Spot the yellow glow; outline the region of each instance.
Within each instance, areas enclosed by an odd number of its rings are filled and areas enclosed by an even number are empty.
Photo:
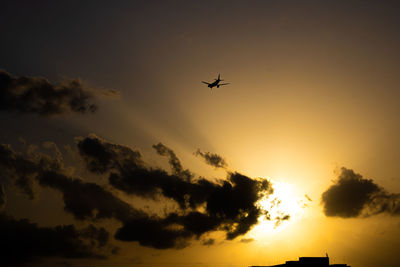
[[[293,185],[285,182],[273,182],[274,193],[267,197],[260,200],[258,204],[262,209],[269,212],[267,214],[259,218],[259,223],[254,229],[257,234],[271,234],[271,232],[281,231],[291,224],[296,221],[302,216],[307,205],[305,200],[305,196],[299,193]]]

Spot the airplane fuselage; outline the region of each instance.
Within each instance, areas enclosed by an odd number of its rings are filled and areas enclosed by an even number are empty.
[[[208,85],[208,87],[212,88],[216,86],[218,87],[216,88],[219,88],[219,84],[220,80],[218,79],[216,80],[212,83]]]
[[[229,84],[230,83],[221,83],[219,82],[224,81],[220,78],[220,74],[219,74],[217,79],[214,80],[214,82],[210,83],[203,81],[201,82],[208,85],[207,86],[211,89],[214,87],[220,88],[219,87],[221,86]]]

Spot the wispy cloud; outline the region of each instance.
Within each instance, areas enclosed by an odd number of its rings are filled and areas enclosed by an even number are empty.
[[[226,162],[220,155],[213,153],[207,152],[203,152],[199,149],[197,149],[197,150],[194,154],[203,158],[207,164],[208,164],[216,168],[225,168],[227,167],[227,163]]]

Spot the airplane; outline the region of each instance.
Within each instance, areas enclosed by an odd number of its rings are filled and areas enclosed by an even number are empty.
[[[228,83],[221,83],[223,84],[219,83],[224,80],[220,79],[220,74],[218,74],[218,78],[217,79],[216,78],[214,82],[210,83],[202,81],[202,83],[207,84],[207,85],[212,91],[212,88],[216,86],[218,89],[221,86],[230,84]]]

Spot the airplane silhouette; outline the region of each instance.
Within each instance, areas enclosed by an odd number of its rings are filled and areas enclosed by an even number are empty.
[[[228,83],[221,83],[223,84],[219,83],[224,80],[220,79],[220,74],[218,74],[218,78],[213,81],[215,82],[210,83],[202,81],[202,83],[207,84],[207,85],[212,91],[212,88],[216,86],[218,89],[221,86],[230,84]]]

